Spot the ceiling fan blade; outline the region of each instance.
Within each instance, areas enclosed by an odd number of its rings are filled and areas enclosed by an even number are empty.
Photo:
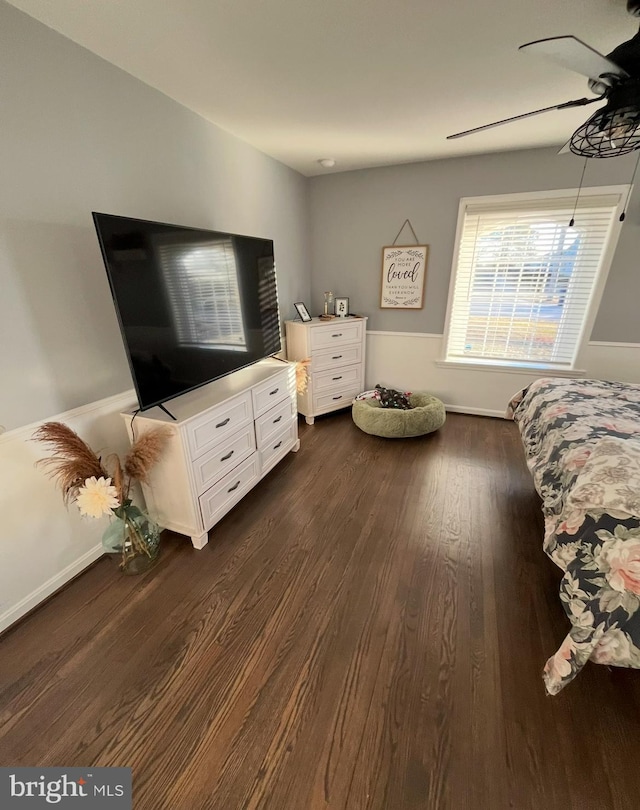
[[[574,36],[569,35],[538,40],[520,46],[519,50],[536,54],[549,59],[571,70],[587,77],[595,81],[605,74],[611,74],[623,78],[628,76],[627,72],[605,56]]]
[[[588,98],[583,98],[566,102],[508,118],[448,136],[448,140],[460,138],[465,136],[483,131],[509,123],[527,118],[544,113],[556,110],[574,107],[584,106],[602,100],[602,96],[590,99]]]

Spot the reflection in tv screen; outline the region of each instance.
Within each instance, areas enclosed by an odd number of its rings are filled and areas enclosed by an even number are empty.
[[[93,217],[140,405],[144,409],[163,402],[280,351],[281,341],[273,242],[267,239],[183,227],[98,213]]]

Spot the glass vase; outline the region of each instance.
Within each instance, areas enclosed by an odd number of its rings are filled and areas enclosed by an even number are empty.
[[[103,534],[102,543],[104,550],[111,554],[119,554],[121,558],[120,567],[124,574],[131,575],[139,574],[154,566],[159,557],[160,545],[160,527],[145,513],[128,501],[125,504],[113,510],[114,516],[110,524]]]
[[[334,296],[332,291],[328,291],[324,293],[324,311],[323,313],[325,317],[333,316],[334,302]]]

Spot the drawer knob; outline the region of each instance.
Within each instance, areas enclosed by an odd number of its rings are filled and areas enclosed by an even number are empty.
[[[342,333],[335,333],[337,334],[332,334],[333,339],[334,338],[341,337],[342,335]]]
[[[331,399],[335,400],[339,400],[342,399],[342,395],[338,396],[335,396]]]
[[[276,394],[279,390],[279,388],[277,388],[272,391],[271,391],[269,395],[271,396]]]
[[[344,356],[341,355],[337,355],[339,356],[333,356],[332,359],[340,359]]]
[[[217,428],[219,428],[224,426],[228,424],[230,420],[230,417],[227,417],[226,419],[219,423],[214,426]]]
[[[238,480],[229,490],[228,488],[228,493],[230,493],[237,489],[241,482],[239,481]]]
[[[341,376],[335,377],[332,378],[333,381],[336,381],[342,379],[342,374]]]
[[[282,415],[279,416],[273,420],[273,424],[275,424],[282,420]]]
[[[282,444],[282,440],[281,439],[273,448],[273,450],[275,450],[279,448]]]
[[[220,458],[220,461],[224,461],[228,459],[233,455],[235,451],[232,449],[231,451],[224,456]]]

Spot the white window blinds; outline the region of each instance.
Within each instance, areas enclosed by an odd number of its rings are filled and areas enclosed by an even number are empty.
[[[576,203],[576,197],[535,198],[498,203],[487,201],[469,202],[464,208],[448,327],[447,360],[494,360],[568,367],[572,366],[621,197],[621,193],[601,194],[583,192],[577,207],[573,228],[569,226]]]

